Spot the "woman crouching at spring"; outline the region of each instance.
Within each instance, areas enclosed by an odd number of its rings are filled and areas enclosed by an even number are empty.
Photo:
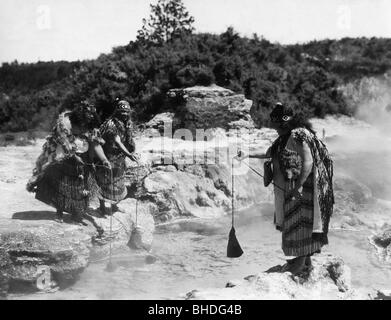
[[[273,172],[269,174],[274,183],[275,213],[274,221],[277,229],[282,232],[282,249],[285,255],[296,258],[288,260],[282,270],[297,274],[311,266],[311,257],[314,253],[318,253],[324,245],[328,243],[328,234],[329,221],[333,211],[334,198],[332,185],[333,171],[333,164],[326,147],[317,137],[310,124],[294,114],[292,109],[278,102],[270,115],[271,124],[273,128],[277,130],[278,137],[265,154],[252,154],[248,157],[263,159],[270,158]],[[241,152],[237,158],[241,160],[246,156]],[[265,172],[265,179],[269,181],[267,172]],[[265,182],[265,186],[271,182]]]
[[[86,103],[82,103],[72,111],[66,111],[60,114],[54,127],[43,146],[43,151],[37,160],[33,175],[27,184],[27,190],[35,193],[36,199],[56,208],[58,221],[62,221],[64,212],[70,213],[73,221],[82,223],[83,217],[88,218],[85,214],[92,196],[95,185],[92,172],[92,167],[86,164],[92,162],[94,158],[98,158],[103,165],[110,169],[110,164],[105,155],[101,146],[105,142],[100,137],[98,128],[99,124],[95,108]]]
[[[138,162],[138,156],[134,153],[135,149],[135,145],[132,132],[133,128],[132,122],[130,118],[131,108],[127,101],[122,100],[116,102],[116,106],[113,114],[100,126],[100,133],[105,142],[103,149],[111,165],[111,170],[101,167],[97,168],[96,180],[99,187],[100,209],[102,215],[107,215],[113,212],[117,203],[125,198],[127,194],[127,190],[125,182],[126,166],[125,158],[127,157],[134,161]],[[111,210],[107,211],[105,203],[108,202],[111,204]]]

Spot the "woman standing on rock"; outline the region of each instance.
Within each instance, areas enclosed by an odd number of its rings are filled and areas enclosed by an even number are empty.
[[[62,222],[63,212],[71,213],[72,219],[77,222],[82,222],[83,217],[88,206],[94,187],[94,181],[91,173],[92,167],[86,166],[86,162],[92,162],[92,159],[96,157],[100,160],[102,164],[110,168],[110,164],[105,156],[101,145],[105,142],[100,138],[98,128],[99,124],[97,115],[94,108],[86,103],[82,103],[72,111],[66,111],[60,114],[54,127],[51,134],[47,138],[41,154],[37,160],[33,175],[27,184],[27,190],[36,193],[36,199],[56,208],[57,210],[58,219]]]
[[[334,198],[332,186],[333,164],[325,146],[317,137],[310,124],[294,114],[292,109],[278,102],[270,115],[272,127],[277,130],[278,137],[265,154],[253,154],[249,157],[265,159],[271,158],[273,171],[272,176],[274,185],[275,205],[275,227],[282,232],[282,248],[285,256],[295,256],[293,260],[288,260],[283,270],[296,274],[302,271],[311,264],[311,258],[312,254],[319,252],[323,245],[328,244],[328,231],[329,221],[333,211]],[[242,160],[245,155],[241,154],[237,157]]]
[[[112,207],[127,196],[127,189],[125,183],[125,179],[126,167],[125,158],[128,157],[137,163],[138,159],[134,153],[135,149],[135,144],[132,135],[133,126],[130,117],[131,108],[128,102],[124,100],[118,100],[113,115],[109,118],[101,125],[100,130],[101,136],[106,142],[103,147],[104,151],[108,158],[112,168],[110,171],[105,168],[98,167],[96,180],[100,189],[100,210],[103,215],[107,215],[105,202],[110,202]]]

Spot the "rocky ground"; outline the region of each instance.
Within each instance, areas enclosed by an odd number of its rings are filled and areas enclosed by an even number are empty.
[[[250,275],[241,280],[231,281],[226,284],[225,288],[215,288],[200,290],[194,290],[186,294],[183,298],[190,300],[202,300],[206,299],[215,300],[233,300],[237,299],[260,300],[273,300],[277,299],[286,300],[318,300],[339,299],[343,300],[364,299],[371,299],[370,295],[352,288],[351,283],[349,267],[344,264],[343,260],[330,254],[323,254],[321,255],[315,255],[312,260],[312,268],[307,270],[300,275],[294,276],[290,273],[281,271],[282,266],[278,265],[265,272],[254,275]]]
[[[375,235],[371,236],[370,239],[371,244],[376,248],[379,258],[386,263],[390,263],[391,261],[391,229],[389,229],[385,231]]]

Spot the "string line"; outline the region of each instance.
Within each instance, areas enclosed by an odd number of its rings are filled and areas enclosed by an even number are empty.
[[[261,177],[264,178],[264,176],[255,169],[246,163],[247,162],[241,161],[243,162],[240,162],[244,164],[256,174]],[[272,184],[273,185],[282,191],[286,192],[284,191],[286,190],[282,188],[273,182],[271,182]]]
[[[231,161],[231,169],[232,183],[231,181],[232,185],[232,189],[231,194],[232,192],[232,200],[231,198],[232,204],[231,203],[232,208],[232,227],[234,227],[234,194],[235,196],[234,191],[234,163],[235,162]]]

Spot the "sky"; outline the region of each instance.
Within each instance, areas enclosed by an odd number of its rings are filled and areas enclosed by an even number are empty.
[[[109,53],[114,46],[124,45],[134,39],[142,24],[142,19],[149,16],[149,2],[154,3],[158,0],[0,0],[0,63],[14,61],[25,62],[92,59],[103,53]],[[344,37],[391,37],[391,0],[182,0],[195,19],[196,32],[221,33],[231,26],[242,35],[249,36],[255,33],[273,42],[288,44],[328,38],[337,39]]]

